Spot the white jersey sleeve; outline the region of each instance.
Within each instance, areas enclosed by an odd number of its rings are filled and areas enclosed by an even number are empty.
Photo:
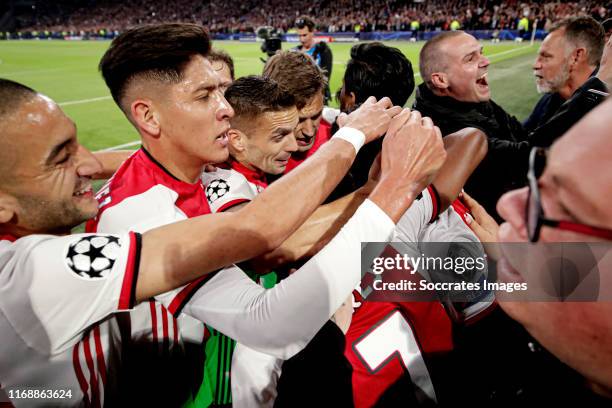
[[[432,184],[418,196],[410,207],[401,218],[396,227],[393,241],[397,241],[407,243],[414,243],[418,242],[423,230],[431,223],[435,221],[439,215],[440,203],[439,195]]]
[[[212,213],[222,212],[236,205],[246,202],[252,201],[258,194],[257,187],[251,184],[244,175],[237,171],[230,169],[223,169],[219,168],[214,172],[204,172],[201,178],[205,187],[206,197]]]
[[[211,278],[205,277],[183,289],[178,297],[164,299],[169,310],[174,313],[183,312],[209,324],[236,341],[261,352],[286,360],[301,350],[305,346],[345,300],[361,279],[361,241],[386,242],[393,236],[394,224],[382,210],[367,199],[338,234],[317,254],[296,272],[270,289],[266,289],[255,283],[237,266],[228,267]],[[191,285],[192,291],[186,290]],[[204,278],[207,283],[202,285]]]
[[[135,304],[135,291],[140,253],[140,235],[133,233],[121,235],[95,234],[83,234],[60,237],[36,235],[19,239],[13,243],[0,241],[0,308],[15,331],[31,348],[50,355],[60,353],[77,342],[85,329],[116,311],[130,309]]]

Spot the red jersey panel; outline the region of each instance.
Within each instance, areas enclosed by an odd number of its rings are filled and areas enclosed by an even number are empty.
[[[331,129],[332,125],[323,119],[322,118],[319,127],[315,136],[315,140],[312,147],[304,153],[297,152],[292,154],[286,167],[284,174],[286,174],[296,167],[309,157],[313,155],[318,149],[322,145],[326,142],[331,138]]]
[[[426,362],[426,354],[452,351],[452,337],[451,322],[441,304],[437,302],[413,302],[393,303],[389,302],[355,301],[356,307],[349,330],[346,335],[346,344],[345,355],[353,367],[352,377],[354,402],[356,407],[373,407],[383,394],[407,373],[415,387],[422,391],[417,394],[431,400],[436,399],[432,381]],[[360,297],[357,293],[356,300]]]

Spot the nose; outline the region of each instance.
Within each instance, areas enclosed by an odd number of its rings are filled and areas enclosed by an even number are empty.
[[[481,54],[481,58],[479,66],[482,68],[485,68],[489,66],[490,65],[490,61],[486,56],[482,55]]]
[[[509,223],[513,229],[515,229],[521,237],[527,239],[526,221],[525,223],[528,194],[528,187],[524,187],[524,188],[513,190],[503,195],[499,200],[497,204],[497,210],[501,217]]]
[[[538,70],[542,69],[542,65],[540,60],[541,59],[537,58],[534,63],[532,67],[533,70]]]
[[[288,142],[286,147],[286,151],[292,153],[297,151],[298,150],[298,146],[297,141],[295,135],[295,133],[293,133],[287,137]]]
[[[220,90],[218,93],[219,103],[218,108],[216,112],[217,120],[219,121],[228,120],[234,117],[235,113],[233,109],[229,103],[225,98],[222,92]]]
[[[76,155],[76,168],[78,176],[83,177],[91,177],[95,174],[102,172],[103,167],[99,160],[87,149],[81,145],[79,145]]]
[[[314,136],[315,131],[314,130],[314,124],[312,120],[313,119],[308,119],[304,121],[302,128],[302,134],[308,137],[310,137]]]

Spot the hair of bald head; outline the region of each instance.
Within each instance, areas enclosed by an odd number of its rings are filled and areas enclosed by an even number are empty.
[[[432,87],[431,80],[431,75],[437,72],[442,72],[448,68],[447,63],[447,58],[440,52],[441,46],[446,40],[465,34],[463,31],[457,30],[459,31],[451,31],[442,33],[435,36],[431,39],[427,41],[421,50],[419,56],[419,64],[420,74],[423,80],[431,90]]]
[[[240,78],[233,82],[228,88],[225,93],[225,97],[234,110],[235,114],[230,121],[232,127],[241,131],[246,134],[261,114],[268,112],[276,112],[281,111],[295,107],[295,98],[275,81],[270,78],[252,75]]]
[[[210,39],[204,27],[195,24],[179,23],[160,24],[140,26],[127,30],[114,39],[99,63],[99,68],[114,100],[126,112],[130,112],[123,104],[123,99],[129,87],[134,83],[142,82],[168,84],[178,83],[182,79],[183,69],[195,55],[207,56],[210,51]]]
[[[590,16],[580,16],[578,17],[568,17],[554,24],[549,31],[549,33],[562,29],[565,30],[564,34],[566,41],[576,47],[583,47],[587,50],[588,56],[588,64],[595,67],[599,62],[602,56],[603,50],[605,43],[605,32],[603,26]]]
[[[8,129],[5,129],[5,125],[9,122],[9,118],[18,111],[25,102],[29,102],[39,94],[36,91],[22,84],[9,80],[0,78],[0,183],[4,184],[4,182],[10,178],[11,174],[10,170],[15,159],[12,155],[13,149],[8,146],[9,140],[7,137]]]
[[[30,100],[37,95],[37,92],[26,86],[10,80],[0,78],[0,126],[5,122],[5,118],[12,113],[18,110],[18,109],[23,102]]]

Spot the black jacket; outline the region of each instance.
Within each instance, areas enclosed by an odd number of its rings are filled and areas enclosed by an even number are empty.
[[[606,85],[596,77],[592,77],[575,92],[547,121],[530,132],[516,119],[493,101],[478,103],[461,102],[449,97],[435,96],[423,83],[418,88],[413,108],[418,110],[425,116],[429,116],[445,135],[455,132],[465,127],[475,127],[485,131],[488,139],[488,154],[469,179],[465,187],[466,191],[474,196],[487,210],[499,220],[495,207],[498,199],[504,192],[525,185],[529,152],[533,146],[548,147],[605,98]]]
[[[565,101],[558,93],[548,93],[543,95],[537,103],[529,117],[523,122],[524,128],[528,131],[532,131],[547,122],[559,109]]]
[[[447,135],[467,127],[475,127],[484,131],[488,139],[488,152],[486,156],[466,183],[465,190],[481,203],[490,214],[496,215],[495,207],[498,199],[503,193],[522,185],[526,177],[529,153],[531,148],[526,131],[515,117],[510,115],[494,102],[470,103],[460,102],[450,97],[443,97],[435,95],[423,84],[418,87],[415,102],[413,108],[419,111],[422,115],[431,117],[433,121],[440,129],[443,135]]]

